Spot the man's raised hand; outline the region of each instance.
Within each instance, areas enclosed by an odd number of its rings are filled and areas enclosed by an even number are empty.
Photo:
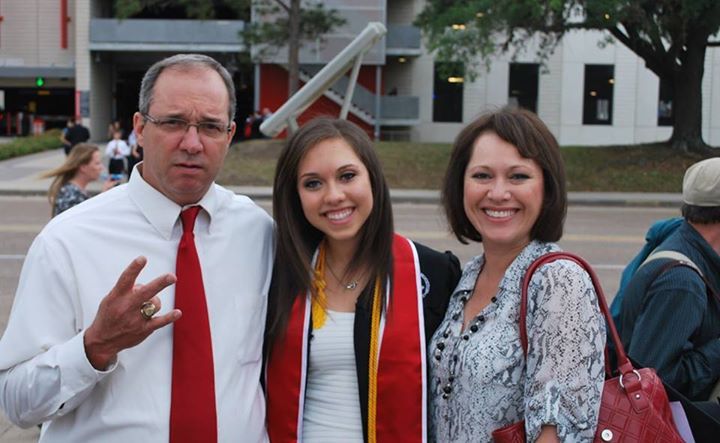
[[[144,303],[149,302],[156,306],[155,312],[160,311],[161,303],[157,295],[160,291],[176,282],[176,277],[172,274],[162,275],[143,285],[136,284],[135,281],[147,262],[146,257],[138,257],[123,271],[115,285],[100,303],[95,319],[85,332],[84,341],[86,356],[95,369],[104,370],[115,360],[118,353],[124,349],[133,347],[145,340],[150,334],[180,318],[181,312],[175,309],[164,315],[148,318],[141,312]]]

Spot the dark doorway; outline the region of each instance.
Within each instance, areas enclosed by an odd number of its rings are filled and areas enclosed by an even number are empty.
[[[538,86],[538,81],[539,65],[532,63],[511,63],[510,66],[508,100],[508,105],[521,107],[531,111],[537,114]]]
[[[2,88],[5,92],[5,107],[4,111],[12,113],[22,112],[25,114],[32,114],[44,120],[46,129],[57,127],[64,127],[67,119],[72,117],[74,113],[74,90],[71,88]]]
[[[134,114],[138,109],[138,100],[141,81],[144,72],[127,72],[119,72],[117,78],[115,103],[116,101],[116,119],[120,121],[122,126],[127,136],[132,130],[132,118]]]
[[[585,65],[583,113],[583,124],[588,125],[612,125],[613,94],[615,81],[614,76],[614,65]]]
[[[464,66],[458,63],[443,63],[437,62],[434,67],[433,112],[433,122],[462,122],[463,108],[463,100]]]

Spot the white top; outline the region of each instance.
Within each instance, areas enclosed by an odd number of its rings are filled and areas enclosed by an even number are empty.
[[[106,372],[98,372],[88,363],[83,346],[84,331],[94,319],[99,303],[129,263],[139,255],[147,256],[147,264],[137,281],[143,284],[162,274],[175,271],[177,248],[182,232],[179,215],[182,208],[148,185],[139,174],[133,174],[128,184],[118,186],[52,219],[32,244],[23,267],[8,326],[0,343],[0,405],[14,423],[25,428],[44,422],[41,442],[168,442],[173,325],[158,330],[137,346],[119,353],[117,363]],[[272,221],[269,215],[246,197],[237,195],[214,184],[199,203],[203,207],[195,226],[195,237],[206,293],[213,345],[219,442],[266,442],[264,397],[260,384],[262,338],[265,322],[267,295],[273,258]],[[163,315],[174,306],[174,285],[159,293]]]
[[[303,420],[302,436],[304,442],[363,442],[363,434],[353,335],[355,312],[328,311],[328,315],[325,325],[320,329],[312,331]]]
[[[116,140],[114,139],[109,141],[106,147],[106,155],[112,159],[122,159],[131,154],[131,150],[127,143],[123,140]]]

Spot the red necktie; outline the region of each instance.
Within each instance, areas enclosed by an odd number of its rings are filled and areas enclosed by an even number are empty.
[[[200,206],[192,206],[181,213],[183,234],[179,245],[176,264],[175,308],[182,310],[182,317],[174,323],[173,344],[172,387],[170,417],[170,443],[217,442],[217,428],[214,374],[212,345],[207,308],[200,265],[194,241],[193,229]]]

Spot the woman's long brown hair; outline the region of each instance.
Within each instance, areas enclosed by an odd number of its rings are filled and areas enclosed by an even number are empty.
[[[266,330],[266,350],[270,350],[274,342],[284,334],[293,304],[297,296],[303,296],[311,289],[312,279],[311,257],[325,235],[309,223],[303,212],[298,191],[298,171],[300,162],[308,150],[325,140],[340,138],[349,144],[368,170],[373,196],[373,208],[360,233],[359,247],[353,255],[347,272],[351,273],[361,267],[369,269],[369,281],[374,282],[376,277],[380,277],[384,292],[387,278],[391,273],[392,258],[393,219],[388,187],[372,142],[364,131],[352,123],[343,120],[327,118],[318,118],[306,124],[290,138],[280,154],[276,168],[273,191],[273,215],[276,221],[276,255],[268,306],[268,322]],[[361,295],[359,301],[368,307],[373,293],[372,288]]]

